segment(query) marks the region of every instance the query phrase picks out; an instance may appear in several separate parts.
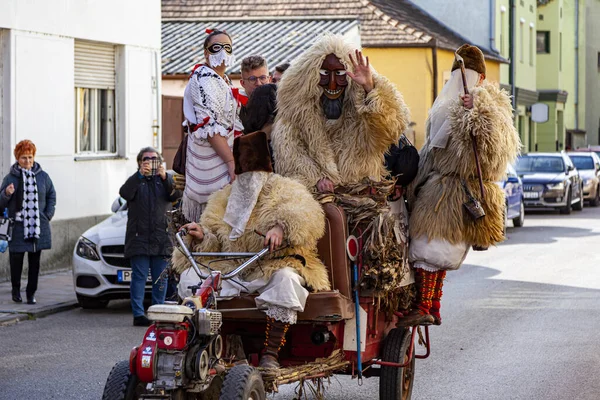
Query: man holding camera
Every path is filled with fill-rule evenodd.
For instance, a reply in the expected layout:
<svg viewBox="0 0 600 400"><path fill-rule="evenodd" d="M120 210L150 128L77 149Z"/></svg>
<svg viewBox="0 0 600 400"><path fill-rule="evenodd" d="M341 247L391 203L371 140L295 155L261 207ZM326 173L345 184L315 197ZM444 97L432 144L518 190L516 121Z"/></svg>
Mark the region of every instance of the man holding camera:
<svg viewBox="0 0 600 400"><path fill-rule="evenodd" d="M143 304L146 281L150 272L152 280L152 304L159 304L164 302L167 283L165 278L159 279L167 264L167 259L170 255L170 243L167 231L167 223L166 212L171 209L171 203L180 197L180 193L174 190L173 179L165 170L162 164L162 158L154 148L147 147L140 150L137 157L138 169L133 175L129 177L120 190L120 194L128 203L128 217L125 244L125 257L129 259L132 268L131 287L131 304L134 318L133 326L149 326L150 322L145 315Z"/></svg>

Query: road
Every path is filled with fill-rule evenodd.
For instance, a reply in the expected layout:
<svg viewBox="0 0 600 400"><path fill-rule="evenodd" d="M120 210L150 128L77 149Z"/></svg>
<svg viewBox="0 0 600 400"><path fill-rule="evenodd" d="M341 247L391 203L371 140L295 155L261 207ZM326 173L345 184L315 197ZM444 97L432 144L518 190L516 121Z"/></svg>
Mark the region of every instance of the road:
<svg viewBox="0 0 600 400"><path fill-rule="evenodd" d="M442 307L444 325L431 328L432 354L429 359L417 361L416 380L412 399L416 400L571 399L600 399L600 382L597 378L600 364L600 208L587 208L569 216L547 213L528 214L523 228L508 228L508 241L486 252L471 252L461 270L448 273ZM0 329L0 399L99 399L107 376L115 361L127 358L130 349L140 341L144 329L131 326L132 319L127 302L118 302L101 311L85 311L78 309ZM333 378L325 398L334 400L375 399L378 394L378 378L367 378L362 386L346 377ZM285 387L275 400L293 399L293 387Z"/></svg>

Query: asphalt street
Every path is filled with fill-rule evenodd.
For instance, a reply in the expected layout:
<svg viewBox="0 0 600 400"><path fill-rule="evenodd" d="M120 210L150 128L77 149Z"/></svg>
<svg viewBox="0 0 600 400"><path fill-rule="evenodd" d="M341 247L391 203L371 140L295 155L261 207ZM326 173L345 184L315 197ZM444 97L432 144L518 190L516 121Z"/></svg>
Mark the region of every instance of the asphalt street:
<svg viewBox="0 0 600 400"><path fill-rule="evenodd" d="M550 213L527 214L524 228L508 228L508 241L486 252L471 252L461 270L448 273L442 305L443 326L431 328L432 354L427 360L417 360L413 400L574 399L600 399L600 382L597 378L600 363L600 208L587 208L567 216ZM95 311L73 310L0 328L0 399L100 399L106 377L115 362L127 358L131 348L139 343L145 329L133 327L128 302L114 302L107 310ZM378 378L368 378L361 387L348 377L333 377L325 398L335 400L374 399L378 398ZM274 399L293 399L294 386L287 386Z"/></svg>

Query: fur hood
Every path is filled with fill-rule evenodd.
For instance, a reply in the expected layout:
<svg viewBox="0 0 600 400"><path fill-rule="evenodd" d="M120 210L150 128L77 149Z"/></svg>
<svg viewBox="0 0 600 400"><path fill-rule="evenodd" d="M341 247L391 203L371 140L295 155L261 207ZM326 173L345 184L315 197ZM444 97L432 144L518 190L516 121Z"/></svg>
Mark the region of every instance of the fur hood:
<svg viewBox="0 0 600 400"><path fill-rule="evenodd" d="M338 120L326 120L320 102L323 91L319 85L320 77L319 70L327 55L334 53L348 70L352 70L349 54L355 50L342 36L327 34L321 37L312 47L294 61L279 83L277 96L278 112L272 138L277 173L299 179L309 187L313 187L320 178L327 177L336 184L355 183L368 176L378 181L385 172L383 165L383 155L391 145L396 143L409 122L408 111L400 94L390 82L372 69L375 88L368 94L349 77L344 97L342 114Z"/></svg>
<svg viewBox="0 0 600 400"><path fill-rule="evenodd" d="M261 277L268 279L277 270L286 267L293 267L305 280L307 285L314 290L329 290L330 286L327 269L319 259L317 253L317 241L324 235L325 227L324 213L320 205L311 195L303 185L293 180L272 173L263 188L246 227L245 233L235 241L229 240L232 227L223 221L231 189L231 184L211 195L200 221L205 236L202 242L193 244L194 252L257 252L264 247L264 238L255 233L255 230L264 234L278 223L284 228L284 238L289 241L290 247L267 256L261 262L244 271L243 278L248 281ZM176 248L173 253L172 262L175 271L181 274L186 269L190 267L189 262ZM226 273L236 268L239 263L224 261L211 266ZM186 236L187 243L191 243L191 238ZM204 263L210 260L199 260Z"/></svg>

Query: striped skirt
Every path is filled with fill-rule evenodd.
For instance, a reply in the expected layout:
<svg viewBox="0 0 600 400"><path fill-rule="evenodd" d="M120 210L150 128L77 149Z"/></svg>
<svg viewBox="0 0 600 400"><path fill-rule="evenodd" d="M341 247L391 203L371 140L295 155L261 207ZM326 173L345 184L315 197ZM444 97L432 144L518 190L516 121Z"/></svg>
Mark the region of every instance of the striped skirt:
<svg viewBox="0 0 600 400"><path fill-rule="evenodd" d="M208 141L204 140L193 140L192 135L188 135L188 142L186 162L186 184L183 197L182 209L185 216L189 221L198 222L210 195L219 190L230 182L227 165L215 151ZM228 144L232 149L234 136L233 133L228 139Z"/></svg>

